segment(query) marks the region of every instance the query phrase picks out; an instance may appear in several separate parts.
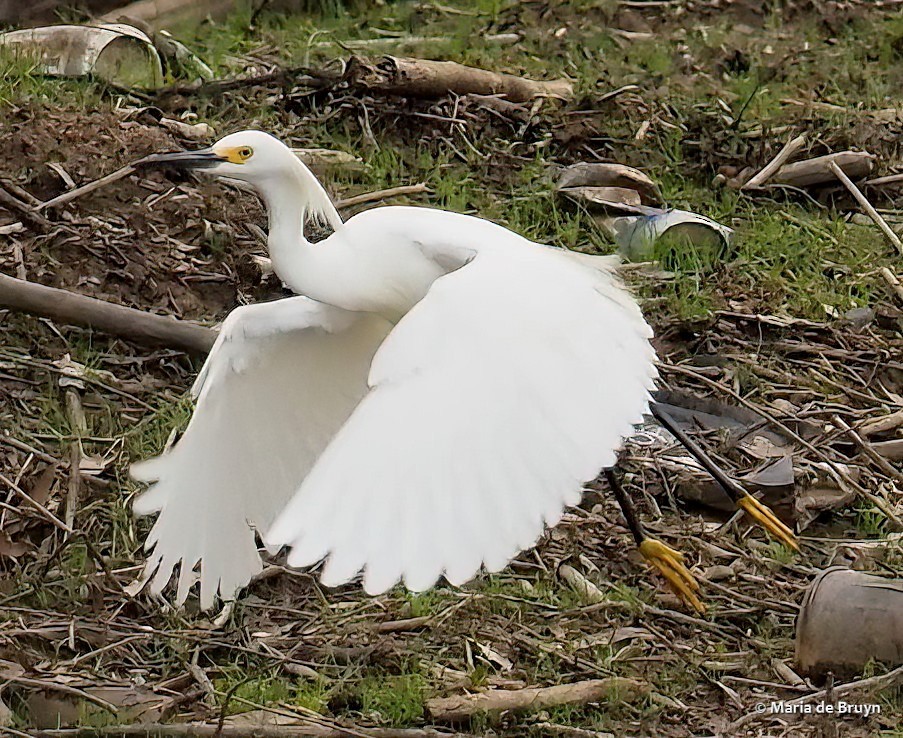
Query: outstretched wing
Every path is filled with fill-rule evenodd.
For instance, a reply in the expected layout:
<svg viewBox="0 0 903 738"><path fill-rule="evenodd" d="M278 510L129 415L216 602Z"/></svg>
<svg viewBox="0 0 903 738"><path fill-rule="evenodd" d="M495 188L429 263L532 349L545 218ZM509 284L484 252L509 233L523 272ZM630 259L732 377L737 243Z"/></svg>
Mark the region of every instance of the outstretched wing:
<svg viewBox="0 0 903 738"><path fill-rule="evenodd" d="M151 587L158 592L168 583L175 566L181 564L176 602L182 604L196 578L195 566L200 563L201 607L211 608L217 593L228 600L262 568L253 530L265 531L298 488L315 461L367 391L367 376L373 356L391 326L384 319L327 306L302 296L238 308L229 314L193 388L198 405L182 438L169 452L133 467L133 477L155 483L133 504L136 514L160 513L145 545L153 550L145 567L146 577L155 574Z"/></svg>
<svg viewBox="0 0 903 738"><path fill-rule="evenodd" d="M636 304L606 267L591 270L561 251L526 245L480 252L469 264L436 280L425 297L397 324L375 356L368 380L372 388L324 452L265 538L269 545L290 545L289 564L303 567L328 557L321 579L326 586L344 583L363 570L365 590L380 594L401 579L414 591L430 588L443 573L454 585L470 580L483 563L490 572L502 569L518 552L533 545L546 526L556 524L566 506L578 503L584 483L615 462L617 450L646 409L655 374L651 333Z"/></svg>

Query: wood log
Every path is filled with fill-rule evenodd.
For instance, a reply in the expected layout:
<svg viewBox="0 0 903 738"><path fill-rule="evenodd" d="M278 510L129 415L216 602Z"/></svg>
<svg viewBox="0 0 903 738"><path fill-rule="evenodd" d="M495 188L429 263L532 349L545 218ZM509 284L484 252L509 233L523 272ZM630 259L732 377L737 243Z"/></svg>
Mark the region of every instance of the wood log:
<svg viewBox="0 0 903 738"><path fill-rule="evenodd" d="M470 67L449 61L438 61L386 56L376 63L359 57L352 57L346 67L345 80L352 85L389 94L426 98L440 98L450 93L459 94L501 95L513 102L527 102L539 97L550 97L569 99L573 94L573 88L568 80L535 81L512 75Z"/></svg>
<svg viewBox="0 0 903 738"><path fill-rule="evenodd" d="M771 182L800 188L810 186L834 182L837 178L831 167L831 163L836 163L850 179L856 180L867 176L872 172L875 156L867 152L844 151L793 163L783 165L771 178Z"/></svg>
<svg viewBox="0 0 903 738"><path fill-rule="evenodd" d="M348 738L352 737L359 738L476 738L456 733L441 732L431 728L368 728L356 726L328 725L325 720L318 722L299 719L295 723L264 726L237 725L209 723L159 723L51 729L33 731L28 734L36 738L97 738L101 737L118 738L128 737L145 738L152 736L156 738Z"/></svg>
<svg viewBox="0 0 903 738"><path fill-rule="evenodd" d="M112 23L119 22L123 19L139 21L155 31L193 25L198 23L208 17L218 20L225 18L237 5L236 0L138 0L100 16L102 21Z"/></svg>
<svg viewBox="0 0 903 738"><path fill-rule="evenodd" d="M124 4L122 0L28 0L0 0L0 22L14 26L44 22L50 23L59 22L59 10L75 7L92 12L103 12L119 4Z"/></svg>
<svg viewBox="0 0 903 738"><path fill-rule="evenodd" d="M895 439L893 440L875 442L871 444L874 451L890 461L903 461L903 439Z"/></svg>
<svg viewBox="0 0 903 738"><path fill-rule="evenodd" d="M621 702L634 700L649 693L649 683L634 679L619 677L608 677L548 687L537 687L515 690L496 689L472 694L427 700L426 706L431 718L438 722L454 723L466 721L476 714L488 712L536 710L563 704L583 704L615 700Z"/></svg>
<svg viewBox="0 0 903 738"><path fill-rule="evenodd" d="M877 435L893 431L903 426L903 409L892 413L869 420L861 424L858 428L860 434L867 437L873 435Z"/></svg>
<svg viewBox="0 0 903 738"><path fill-rule="evenodd" d="M58 321L62 323L90 328L145 344L159 345L182 350L195 355L207 355L216 337L216 331L196 324L146 312L96 299L59 289L22 280L0 273L0 307L25 312Z"/></svg>

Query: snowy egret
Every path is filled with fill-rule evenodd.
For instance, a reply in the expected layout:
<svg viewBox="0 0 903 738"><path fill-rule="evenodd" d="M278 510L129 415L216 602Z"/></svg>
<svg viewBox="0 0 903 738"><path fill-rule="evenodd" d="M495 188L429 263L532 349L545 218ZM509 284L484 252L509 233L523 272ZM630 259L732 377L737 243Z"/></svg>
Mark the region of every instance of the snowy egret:
<svg viewBox="0 0 903 738"><path fill-rule="evenodd" d="M269 212L268 248L276 274L299 296L236 308L229 314L192 390L197 405L184 435L168 452L133 467L134 477L154 484L135 501L136 514L160 513L145 546L152 550L144 574L158 594L180 566L176 602L182 604L199 575L201 608L211 608L218 594L228 601L262 569L255 531L271 553L288 546L288 565L303 568L325 560L320 580L329 587L349 582L362 572L365 591L380 594L402 580L409 590L424 591L444 576L454 586L470 581L481 569L498 572L580 500L584 483L615 464L617 450L648 408L656 374L652 334L638 306L613 273L611 261L538 244L484 219L428 208L379 206L343 222L320 183L283 143L262 131L245 131L227 136L206 150L147 156L144 166L186 166L254 186ZM675 550L646 535L613 475L609 475L640 549L686 603L699 610L698 585ZM314 245L305 239L303 226L312 219L330 226L333 234Z"/></svg>

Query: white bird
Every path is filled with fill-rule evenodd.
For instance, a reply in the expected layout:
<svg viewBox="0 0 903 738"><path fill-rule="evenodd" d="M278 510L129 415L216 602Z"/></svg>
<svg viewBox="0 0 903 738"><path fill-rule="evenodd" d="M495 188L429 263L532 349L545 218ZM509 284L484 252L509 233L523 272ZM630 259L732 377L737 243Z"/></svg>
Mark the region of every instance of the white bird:
<svg viewBox="0 0 903 738"><path fill-rule="evenodd" d="M482 568L496 573L559 521L566 506L579 503L584 484L615 463L619 446L646 412L656 376L650 330L636 302L612 272L612 262L538 244L484 219L428 208L379 206L343 222L322 186L282 142L263 132L246 131L226 136L207 150L148 156L145 165L196 167L253 186L268 208L268 248L276 274L299 296L236 308L228 316L192 390L197 406L183 437L161 456L133 467L134 477L154 484L133 504L137 514L160 513L145 545L152 550L144 571L159 594L179 565L176 604L184 603L199 572L201 608L212 608L217 595L231 600L262 568L255 532L272 554L287 545L289 566L307 568L325 559L320 581L329 587L349 582L362 572L365 591L380 594L400 581L413 592L428 589L443 575L454 586L470 581ZM649 538L641 549L679 591L697 586L676 552ZM303 226L312 219L328 224L334 232L318 244L306 241Z"/></svg>

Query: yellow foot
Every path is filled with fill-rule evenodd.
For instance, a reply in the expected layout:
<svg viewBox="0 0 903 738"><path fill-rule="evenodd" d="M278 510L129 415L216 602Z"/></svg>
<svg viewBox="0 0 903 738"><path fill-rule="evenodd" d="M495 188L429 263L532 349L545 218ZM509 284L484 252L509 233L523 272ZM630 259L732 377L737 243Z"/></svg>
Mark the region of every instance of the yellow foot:
<svg viewBox="0 0 903 738"><path fill-rule="evenodd" d="M684 555L658 540L653 538L647 538L639 545L639 550L648 563L657 568L664 577L672 590L683 603L702 615L706 610L705 605L700 601L696 594L699 590L699 584L684 564Z"/></svg>
<svg viewBox="0 0 903 738"><path fill-rule="evenodd" d="M748 494L738 501L738 507L742 508L753 520L764 528L773 536L784 544L799 552L800 549L796 537L792 530L781 521L777 517L771 509L753 497Z"/></svg>

